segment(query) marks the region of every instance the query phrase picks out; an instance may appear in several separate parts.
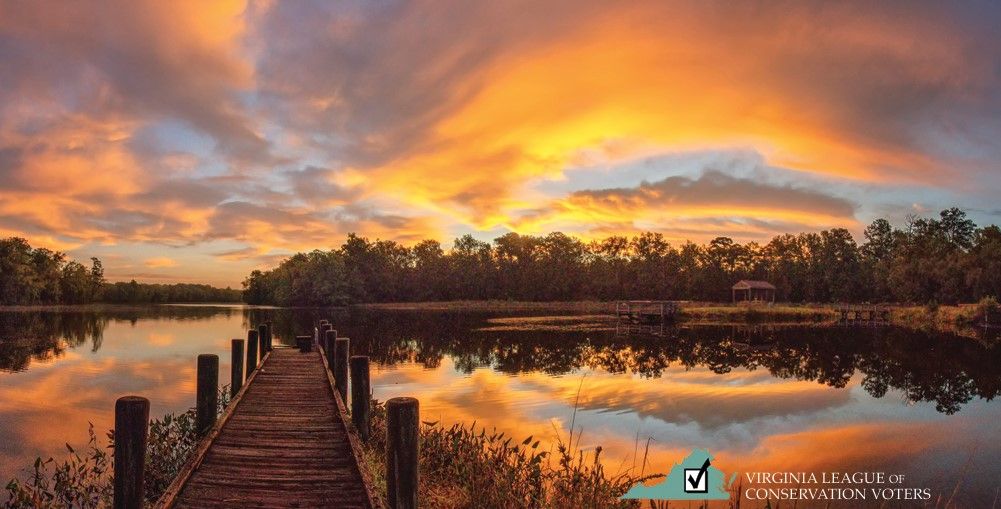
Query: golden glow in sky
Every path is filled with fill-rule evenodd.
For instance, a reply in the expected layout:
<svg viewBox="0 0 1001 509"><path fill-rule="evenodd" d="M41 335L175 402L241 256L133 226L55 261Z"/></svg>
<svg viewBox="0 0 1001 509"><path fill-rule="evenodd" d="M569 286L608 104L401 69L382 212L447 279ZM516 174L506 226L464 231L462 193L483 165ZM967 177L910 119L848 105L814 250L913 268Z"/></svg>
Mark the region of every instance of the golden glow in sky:
<svg viewBox="0 0 1001 509"><path fill-rule="evenodd" d="M1001 186L996 139L1001 133L1001 43L994 30L1001 15L992 5L779 3L514 1L482 3L442 1L333 3L279 2L101 2L94 5L0 2L0 232L80 257L101 256L111 278L237 285L246 273L296 251L339 246L347 232L409 243L428 236L445 242L466 233L488 240L510 231L535 234L558 230L588 238L654 229L676 242L726 235L741 240L765 240L776 234L845 226L857 234L875 216L900 221L908 214L962 205L981 223L997 222L993 198Z"/></svg>

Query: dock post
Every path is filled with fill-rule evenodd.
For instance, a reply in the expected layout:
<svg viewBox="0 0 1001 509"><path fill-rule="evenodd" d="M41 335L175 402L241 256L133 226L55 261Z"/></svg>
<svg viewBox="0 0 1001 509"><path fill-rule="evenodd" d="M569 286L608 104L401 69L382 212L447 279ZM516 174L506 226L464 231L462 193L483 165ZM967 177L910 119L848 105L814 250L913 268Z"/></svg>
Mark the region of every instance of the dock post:
<svg viewBox="0 0 1001 509"><path fill-rule="evenodd" d="M258 329L259 339L262 346L262 352L270 352L272 349L270 338L270 333L269 328L267 324L259 324Z"/></svg>
<svg viewBox="0 0 1001 509"><path fill-rule="evenodd" d="M137 396L126 396L118 399L115 405L114 444L114 472L113 505L114 509L142 509L144 505L144 465L146 453L150 403L148 399Z"/></svg>
<svg viewBox="0 0 1001 509"><path fill-rule="evenodd" d="M301 353L307 353L312 351L312 337L307 335L305 336L296 336L296 345Z"/></svg>
<svg viewBox="0 0 1001 509"><path fill-rule="evenodd" d="M216 354L200 354L197 359L196 415L196 428L201 435L208 432L215 423L217 415L218 395L218 376L219 360Z"/></svg>
<svg viewBox="0 0 1001 509"><path fill-rule="evenodd" d="M410 397L398 397L388 400L386 404L387 416L387 459L386 464L387 502L390 509L412 509L417 507L418 468L419 404L417 399Z"/></svg>
<svg viewBox="0 0 1001 509"><path fill-rule="evenodd" d="M257 330L248 330L247 337L247 342L246 375L249 377L256 369L259 362L259 335Z"/></svg>
<svg viewBox="0 0 1001 509"><path fill-rule="evenodd" d="M234 398L242 386L244 375L244 340L240 339L231 339L231 396Z"/></svg>
<svg viewBox="0 0 1001 509"><path fill-rule="evenodd" d="M332 330L332 325L328 323L321 324L320 333L320 343L323 347L325 351L333 348L334 344L329 338L327 332Z"/></svg>
<svg viewBox="0 0 1001 509"><path fill-rule="evenodd" d="M325 353L327 360L328 366L333 369L335 359L334 358L334 350L336 338L337 338L336 331L332 330L327 330L325 333Z"/></svg>
<svg viewBox="0 0 1001 509"><path fill-rule="evenodd" d="M362 440L367 442L369 435L370 409L370 387L369 358L365 356L350 356L351 395L351 408L352 420Z"/></svg>
<svg viewBox="0 0 1001 509"><path fill-rule="evenodd" d="M341 397L342 401L347 401L348 373L349 343L349 338L336 338L334 342L334 365L332 366L335 382L335 386Z"/></svg>

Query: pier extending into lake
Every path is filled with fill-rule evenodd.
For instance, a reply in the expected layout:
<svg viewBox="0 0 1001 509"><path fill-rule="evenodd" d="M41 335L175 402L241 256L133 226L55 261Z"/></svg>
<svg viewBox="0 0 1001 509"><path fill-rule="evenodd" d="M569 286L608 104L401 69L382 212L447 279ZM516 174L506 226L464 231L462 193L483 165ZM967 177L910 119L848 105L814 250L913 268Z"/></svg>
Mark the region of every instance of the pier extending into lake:
<svg viewBox="0 0 1001 509"><path fill-rule="evenodd" d="M256 507L374 507L372 490L359 469L361 446L345 425L348 419L343 403L327 381L328 371L319 351L302 352L291 348L278 348L269 353L196 452L196 457L167 493L161 507L196 508L227 506Z"/></svg>
<svg viewBox="0 0 1001 509"><path fill-rule="evenodd" d="M369 438L370 394L368 357L349 357L349 338L339 338L329 321L319 322L312 336L296 336L296 347L273 347L269 325L248 332L246 350L242 339L233 340L232 361L233 399L217 418L218 355L199 355L197 366L196 424L204 436L177 477L156 503L156 508L276 508L280 507L407 508L416 506L417 478L418 401L413 398L394 398L388 401L386 494L377 493L363 457L363 442ZM144 464L150 401L139 396L125 396L116 403L114 508L140 509L144 504ZM346 406L350 376L351 409Z"/></svg>

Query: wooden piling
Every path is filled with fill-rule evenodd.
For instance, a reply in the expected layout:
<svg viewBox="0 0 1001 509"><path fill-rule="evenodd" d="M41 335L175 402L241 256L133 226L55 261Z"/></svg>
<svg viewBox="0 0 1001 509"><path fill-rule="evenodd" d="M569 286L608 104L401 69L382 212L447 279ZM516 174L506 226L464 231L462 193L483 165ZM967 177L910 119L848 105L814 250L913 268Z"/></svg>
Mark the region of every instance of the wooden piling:
<svg viewBox="0 0 1001 509"><path fill-rule="evenodd" d="M307 353L312 351L313 338L310 336L296 336L296 345L301 353Z"/></svg>
<svg viewBox="0 0 1001 509"><path fill-rule="evenodd" d="M329 366L334 367L334 350L336 337L336 331L332 330L327 330L324 335L325 335L324 344L325 349L325 353L327 360Z"/></svg>
<svg viewBox="0 0 1001 509"><path fill-rule="evenodd" d="M326 332L331 326L325 323L321 323L318 329L318 344L326 351L334 346L327 343L327 339Z"/></svg>
<svg viewBox="0 0 1001 509"><path fill-rule="evenodd" d="M244 340L240 339L231 339L231 397L235 397L242 386L244 377Z"/></svg>
<svg viewBox="0 0 1001 509"><path fill-rule="evenodd" d="M351 404L352 420L362 441L367 441L369 437L370 407L370 383L369 360L368 356L350 356Z"/></svg>
<svg viewBox="0 0 1001 509"><path fill-rule="evenodd" d="M269 326L266 324L260 324L258 327L259 340L263 348L262 349L263 352L270 352L272 348Z"/></svg>
<svg viewBox="0 0 1001 509"><path fill-rule="evenodd" d="M388 507L392 509L412 509L417 507L419 414L419 404L417 399L409 397L399 397L388 400L386 404L387 418L387 459L386 463L387 499Z"/></svg>
<svg viewBox="0 0 1001 509"><path fill-rule="evenodd" d="M347 401L348 371L349 345L349 338L336 338L334 342L334 360L333 371L335 382L335 386L341 397L342 401Z"/></svg>
<svg viewBox="0 0 1001 509"><path fill-rule="evenodd" d="M150 403L148 399L137 396L126 396L118 399L115 404L114 445L114 469L113 508L118 509L142 509L144 505L144 465L146 453Z"/></svg>
<svg viewBox="0 0 1001 509"><path fill-rule="evenodd" d="M260 358L259 353L259 335L257 330L248 330L247 337L247 344L246 373L247 377L256 370Z"/></svg>
<svg viewBox="0 0 1001 509"><path fill-rule="evenodd" d="M197 359L196 415L196 428L199 433L203 434L209 431L216 421L218 400L218 376L219 360L216 354L200 354Z"/></svg>

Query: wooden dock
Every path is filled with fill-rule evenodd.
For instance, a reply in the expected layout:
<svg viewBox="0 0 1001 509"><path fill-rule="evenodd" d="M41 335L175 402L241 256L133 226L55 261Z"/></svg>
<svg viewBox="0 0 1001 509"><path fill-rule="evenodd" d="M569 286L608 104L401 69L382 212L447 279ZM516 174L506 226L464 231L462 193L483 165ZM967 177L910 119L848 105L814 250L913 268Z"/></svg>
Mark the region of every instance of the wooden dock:
<svg viewBox="0 0 1001 509"><path fill-rule="evenodd" d="M618 301L616 304L616 317L618 321L625 321L637 324L663 324L673 321L678 309L678 304L673 301L636 300L632 301Z"/></svg>
<svg viewBox="0 0 1001 509"><path fill-rule="evenodd" d="M882 326L891 325L891 316L890 309L885 306L866 304L842 304L835 307L838 318L838 324L845 326Z"/></svg>
<svg viewBox="0 0 1001 509"><path fill-rule="evenodd" d="M326 508L368 508L382 506L363 467L361 446L356 434L350 429L345 404L337 391L325 356L311 347L306 353L297 349L276 347L264 357L260 365L250 376L195 452L194 456L161 499L157 508Z"/></svg>

